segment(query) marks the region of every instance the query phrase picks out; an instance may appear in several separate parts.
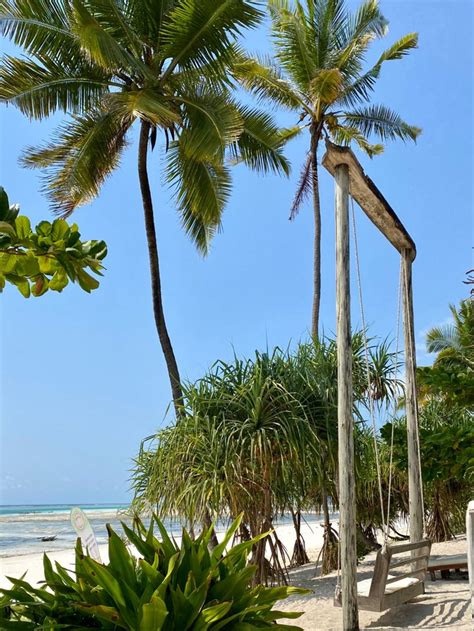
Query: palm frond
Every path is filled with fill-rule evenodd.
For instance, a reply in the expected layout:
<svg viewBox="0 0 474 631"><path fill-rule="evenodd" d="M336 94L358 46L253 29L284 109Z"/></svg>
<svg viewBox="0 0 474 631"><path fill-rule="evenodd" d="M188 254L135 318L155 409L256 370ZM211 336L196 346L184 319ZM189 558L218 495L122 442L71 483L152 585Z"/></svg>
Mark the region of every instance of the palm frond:
<svg viewBox="0 0 474 631"><path fill-rule="evenodd" d="M174 191L184 230L203 254L207 253L212 237L221 224L222 213L230 193L230 173L218 157L213 160L196 157L195 153L192 148L188 150L187 130L183 130L178 142L173 143L168 153L167 178Z"/></svg>
<svg viewBox="0 0 474 631"><path fill-rule="evenodd" d="M5 55L0 70L0 100L15 105L27 116L39 119L49 116L58 110L71 113L77 113L95 107L100 99L108 92L110 83L107 75L92 67L84 62L80 62L75 68L73 64L67 66L58 64L52 60L44 60L41 65L27 59L21 59Z"/></svg>
<svg viewBox="0 0 474 631"><path fill-rule="evenodd" d="M150 87L150 88L137 89L111 93L103 100L108 110L126 119L131 119L138 118L149 121L153 125L167 127L181 123L181 115L179 109L171 98L166 98L159 89Z"/></svg>
<svg viewBox="0 0 474 631"><path fill-rule="evenodd" d="M289 219L293 220L298 214L302 204L309 195L311 191L312 180L311 175L312 157L309 153L300 174L300 177L297 189L290 211Z"/></svg>
<svg viewBox="0 0 474 631"><path fill-rule="evenodd" d="M420 128L408 124L403 121L400 116L385 106L379 105L374 105L363 108L355 109L350 112L345 112L343 116L346 124L355 127L360 130L363 135L367 137L373 134L379 137L383 140L391 140L399 138L405 141L409 139L414 140L418 137L421 132Z"/></svg>
<svg viewBox="0 0 474 631"><path fill-rule="evenodd" d="M238 109L231 99L217 93L195 90L175 96L176 101L181 102L183 106L186 135L187 154L197 157L213 159L217 152L223 154L225 146L236 141L242 132L243 128L243 121Z"/></svg>
<svg viewBox="0 0 474 631"><path fill-rule="evenodd" d="M311 80L309 89L312 100L317 101L325 105L336 101L341 91L343 83L343 77L338 68L333 68L329 69L322 69L318 71L315 77Z"/></svg>
<svg viewBox="0 0 474 631"><path fill-rule="evenodd" d="M383 62L391 60L398 60L404 57L412 50L418 47L418 33L409 33L398 40L381 55L376 65L380 66Z"/></svg>
<svg viewBox="0 0 474 631"><path fill-rule="evenodd" d="M314 77L318 68L317 61L314 52L316 41L314 37L308 37L308 26L303 16L295 10L290 10L285 3L275 2L270 2L272 21L272 37L274 41L276 50L276 56L285 71L302 93L306 93L309 83Z"/></svg>
<svg viewBox="0 0 474 631"><path fill-rule="evenodd" d="M132 28L133 10L137 8L129 2L117 2L117 0L83 0L84 5L100 24L101 28L123 46L133 57L140 58L145 43L139 35L139 31Z"/></svg>
<svg viewBox="0 0 474 631"><path fill-rule="evenodd" d="M294 137L299 130L280 130L269 114L248 107L244 107L239 109L243 122L242 132L230 148L231 157L236 161L241 161L257 171L266 172L270 171L279 172L289 175L290 165L283 153L283 147L290 137Z"/></svg>
<svg viewBox="0 0 474 631"><path fill-rule="evenodd" d="M232 0L178 0L173 8L167 15L162 27L162 35L163 55L171 60L164 73L164 78L168 77L176 67L194 67L214 61L221 61L222 65L231 60L229 56L229 48L234 38L238 36L244 28L254 27L262 17L262 13L249 2Z"/></svg>
<svg viewBox="0 0 474 631"><path fill-rule="evenodd" d="M367 35L379 38L383 37L387 33L388 22L381 12L378 0L365 0L360 6L352 18L348 20L346 33L345 34L346 44L351 41L356 40Z"/></svg>
<svg viewBox="0 0 474 631"><path fill-rule="evenodd" d="M82 116L75 116L72 121L60 127L53 142L43 147L27 149L22 159L23 164L29 168L45 168L45 190L52 201L54 210L64 216L69 215L78 206L86 203L98 195L101 185L118 164L122 150L125 145L125 138L132 121L108 112L97 110Z"/></svg>
<svg viewBox="0 0 474 631"><path fill-rule="evenodd" d="M66 50L68 56L75 53L79 50L69 26L70 6L61 0L50 0L46 3L42 0L0 0L0 33L9 38L18 46L26 50L29 55L42 59L50 58L58 61L65 58Z"/></svg>
<svg viewBox="0 0 474 631"><path fill-rule="evenodd" d="M345 145L349 145L353 142L356 142L361 149L371 158L384 152L384 148L382 144L371 144L357 128L348 126L336 125L330 128L330 132L336 144Z"/></svg>
<svg viewBox="0 0 474 631"><path fill-rule="evenodd" d="M122 43L106 30L96 17L92 14L81 0L72 0L71 28L79 43L84 53L91 61L107 71L120 71L125 70L130 72L152 77L151 71L142 61L139 56L132 55Z"/></svg>
<svg viewBox="0 0 474 631"><path fill-rule="evenodd" d="M283 78L282 74L270 59L245 57L244 59L240 59L233 69L235 76L242 86L262 100L270 101L278 105L291 109L305 109L306 105L303 98L293 87L290 83Z"/></svg>
<svg viewBox="0 0 474 631"><path fill-rule="evenodd" d="M445 325L441 327L435 327L430 330L426 337L427 347L428 353L438 353L449 349L458 350L461 348L460 347L458 331L455 325Z"/></svg>

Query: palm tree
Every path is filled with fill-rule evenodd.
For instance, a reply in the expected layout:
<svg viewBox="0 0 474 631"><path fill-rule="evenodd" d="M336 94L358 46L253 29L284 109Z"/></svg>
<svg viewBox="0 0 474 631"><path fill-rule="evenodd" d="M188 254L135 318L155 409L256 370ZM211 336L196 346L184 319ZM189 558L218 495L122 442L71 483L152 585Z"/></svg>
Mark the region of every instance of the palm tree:
<svg viewBox="0 0 474 631"><path fill-rule="evenodd" d="M452 364L474 369L474 300L470 299L462 300L458 310L454 305L450 305L450 309L454 323L432 328L428 333L426 339L428 353L439 353L434 364L435 366Z"/></svg>
<svg viewBox="0 0 474 631"><path fill-rule="evenodd" d="M270 116L248 107L242 108L231 99L227 68L236 54L234 39L243 29L256 26L262 15L251 3L241 0L0 0L0 31L23 49L27 57L4 56L0 69L0 100L18 107L27 117L41 119L62 110L70 115L48 145L35 149L29 148L23 158L24 165L44 169L46 189L57 212L66 216L98 195L104 180L117 168L133 124L139 123L138 173L144 213L149 257L155 322L166 363L177 415L181 413L182 391L178 367L165 320L153 203L147 169L149 147L153 148L159 136L166 150L166 163L163 170L174 193L183 228L201 252L206 253L211 238L220 225L222 214L231 186L229 169L225 162L226 154L255 168L289 171L281 150L286 137L277 130Z"/></svg>
<svg viewBox="0 0 474 631"><path fill-rule="evenodd" d="M312 337L318 336L321 287L321 216L318 165L318 150L322 137L331 138L338 144L355 143L371 157L383 150L382 144L370 144L369 139L373 134L383 141L392 139L415 140L421 130L404 122L399 115L383 105L368 105L383 64L387 61L400 59L417 46L417 34L411 33L401 38L383 53L374 66L364 71L363 66L365 55L372 41L385 36L387 23L379 8L377 0L366 0L352 16L342 0L297 0L293 3L288 0L268 0L272 23L272 34L279 68L270 59L242 58L236 69L236 74L245 87L261 97L300 113L300 125L309 132L309 148L290 213L290 220L295 217L307 196L312 195L315 231L314 238L314 275L312 321Z"/></svg>

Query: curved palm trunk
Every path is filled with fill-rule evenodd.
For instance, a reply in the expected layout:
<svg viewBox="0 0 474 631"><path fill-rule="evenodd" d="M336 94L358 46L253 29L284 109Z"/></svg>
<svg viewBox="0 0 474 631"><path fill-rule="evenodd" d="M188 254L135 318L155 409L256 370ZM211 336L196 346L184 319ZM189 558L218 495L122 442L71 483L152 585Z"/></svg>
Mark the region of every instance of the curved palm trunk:
<svg viewBox="0 0 474 631"><path fill-rule="evenodd" d="M319 126L315 127L311 127L311 144L310 149L312 161L312 189L313 199L314 227L313 278L313 295L312 318L312 324L311 331L314 339L318 339L321 290L321 217L319 187L317 156L318 145L320 130Z"/></svg>
<svg viewBox="0 0 474 631"><path fill-rule="evenodd" d="M154 219L153 205L147 170L147 159L150 124L142 120L139 141L138 164L138 172L144 212L147 242L148 247L151 278L153 310L157 330L161 346L165 359L171 387L173 400L177 418L182 417L182 406L183 396L181 387L179 371L173 349L167 329L163 307L159 262Z"/></svg>

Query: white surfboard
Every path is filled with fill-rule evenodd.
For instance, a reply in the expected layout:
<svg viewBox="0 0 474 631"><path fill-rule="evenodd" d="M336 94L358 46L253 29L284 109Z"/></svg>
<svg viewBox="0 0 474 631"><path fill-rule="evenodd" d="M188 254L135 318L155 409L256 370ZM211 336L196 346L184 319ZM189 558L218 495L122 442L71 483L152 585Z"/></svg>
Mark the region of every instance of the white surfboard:
<svg viewBox="0 0 474 631"><path fill-rule="evenodd" d="M95 535L91 525L85 513L78 506L71 509L70 517L71 523L80 539L84 550L88 553L90 557L100 563L102 563L99 549Z"/></svg>

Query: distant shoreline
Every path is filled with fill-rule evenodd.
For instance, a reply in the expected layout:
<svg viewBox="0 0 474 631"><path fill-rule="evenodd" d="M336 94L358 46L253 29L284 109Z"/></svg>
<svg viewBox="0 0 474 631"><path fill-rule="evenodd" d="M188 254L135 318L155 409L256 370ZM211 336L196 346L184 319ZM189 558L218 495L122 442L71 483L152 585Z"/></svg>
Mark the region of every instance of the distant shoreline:
<svg viewBox="0 0 474 631"><path fill-rule="evenodd" d="M34 515L38 514L42 515L53 514L66 514L70 512L71 508L78 506L85 511L95 511L100 512L104 511L123 510L127 509L131 505L128 503L75 503L68 504L60 503L58 504L28 504L20 505L0 504L0 517L18 516L27 515Z"/></svg>

